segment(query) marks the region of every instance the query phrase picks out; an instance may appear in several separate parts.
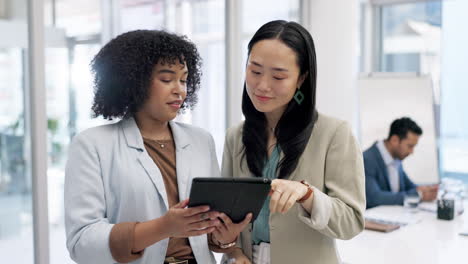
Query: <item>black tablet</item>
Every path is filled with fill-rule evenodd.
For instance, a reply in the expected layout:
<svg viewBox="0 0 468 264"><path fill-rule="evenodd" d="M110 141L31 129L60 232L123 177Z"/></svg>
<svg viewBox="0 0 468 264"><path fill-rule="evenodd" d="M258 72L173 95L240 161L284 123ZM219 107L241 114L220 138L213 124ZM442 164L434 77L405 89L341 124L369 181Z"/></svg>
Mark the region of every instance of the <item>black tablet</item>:
<svg viewBox="0 0 468 264"><path fill-rule="evenodd" d="M250 211L253 215L252 221L256 219L270 191L270 186L271 180L264 178L212 178L198 177L193 179L190 194L189 203L189 207L204 205L209 205L211 210L226 213L234 223L240 223Z"/></svg>

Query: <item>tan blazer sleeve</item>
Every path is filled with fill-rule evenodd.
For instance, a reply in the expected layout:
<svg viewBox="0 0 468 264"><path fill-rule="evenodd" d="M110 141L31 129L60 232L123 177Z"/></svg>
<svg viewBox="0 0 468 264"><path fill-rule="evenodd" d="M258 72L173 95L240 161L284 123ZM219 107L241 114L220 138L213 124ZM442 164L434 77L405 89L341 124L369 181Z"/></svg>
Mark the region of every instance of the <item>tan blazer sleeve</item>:
<svg viewBox="0 0 468 264"><path fill-rule="evenodd" d="M349 239L360 233L364 227L364 218L363 213L365 209L365 179L362 152L349 127L346 122L342 122L337 128L331 140L328 145L325 161L325 167L324 178L325 188L324 193L314 187L314 199L312 211L310 215L301 207L299 216L302 221L323 234L330 237L341 239Z"/></svg>
<svg viewBox="0 0 468 264"><path fill-rule="evenodd" d="M232 178L234 173L233 168L233 164L232 143L232 129L229 129L226 134L224 146L221 169L221 177L226 178Z"/></svg>
<svg viewBox="0 0 468 264"><path fill-rule="evenodd" d="M221 177L226 178L230 178L234 177L234 169L233 158L235 134L236 134L235 127L228 129L225 140L222 162ZM241 236L240 234L236 242L236 247L241 248L242 248L242 241ZM218 251L212 250L212 251L216 252L220 252Z"/></svg>

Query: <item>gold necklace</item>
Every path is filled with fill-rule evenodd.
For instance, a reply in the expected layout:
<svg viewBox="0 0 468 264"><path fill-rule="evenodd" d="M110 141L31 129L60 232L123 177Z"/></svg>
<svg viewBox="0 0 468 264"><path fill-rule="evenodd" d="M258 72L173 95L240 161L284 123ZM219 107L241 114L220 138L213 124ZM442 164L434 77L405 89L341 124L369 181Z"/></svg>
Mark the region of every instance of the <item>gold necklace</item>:
<svg viewBox="0 0 468 264"><path fill-rule="evenodd" d="M153 139L153 141L157 143L161 148L165 148L165 143L161 142L158 140ZM169 139L168 140L164 140L164 141L168 141Z"/></svg>
<svg viewBox="0 0 468 264"><path fill-rule="evenodd" d="M164 144L155 140L156 143L160 145L161 148L164 148L166 146Z"/></svg>
<svg viewBox="0 0 468 264"><path fill-rule="evenodd" d="M173 139L172 134L169 129L169 135L165 135L169 137L168 139L163 139L157 140L153 138L149 137L146 137L146 139L148 139L157 143L160 147L161 148L165 148L167 143L168 142L160 142L163 141L171 141Z"/></svg>
<svg viewBox="0 0 468 264"><path fill-rule="evenodd" d="M165 148L168 143L172 140L172 137L171 137L167 139L162 139L158 140L151 138L144 138L146 139L154 142L158 144L160 148Z"/></svg>

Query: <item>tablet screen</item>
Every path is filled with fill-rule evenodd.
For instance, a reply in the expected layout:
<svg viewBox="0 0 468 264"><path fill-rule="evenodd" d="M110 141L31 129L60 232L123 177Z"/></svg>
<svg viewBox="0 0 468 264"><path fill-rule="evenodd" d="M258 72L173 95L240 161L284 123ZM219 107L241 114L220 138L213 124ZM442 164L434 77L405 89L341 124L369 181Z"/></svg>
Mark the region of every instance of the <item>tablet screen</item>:
<svg viewBox="0 0 468 264"><path fill-rule="evenodd" d="M189 207L204 205L209 205L212 211L222 212L229 216L234 223L240 223L250 211L253 215L252 221L256 219L269 193L270 189L271 180L264 178L216 178L198 177L193 179L190 194Z"/></svg>

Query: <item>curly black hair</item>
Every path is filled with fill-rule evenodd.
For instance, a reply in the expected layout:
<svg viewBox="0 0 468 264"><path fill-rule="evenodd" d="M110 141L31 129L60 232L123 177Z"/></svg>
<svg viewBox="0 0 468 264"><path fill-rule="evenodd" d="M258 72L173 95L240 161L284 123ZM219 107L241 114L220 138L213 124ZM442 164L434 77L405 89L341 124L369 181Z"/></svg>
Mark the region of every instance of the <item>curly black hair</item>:
<svg viewBox="0 0 468 264"><path fill-rule="evenodd" d="M182 111L188 108L192 109L197 101L197 91L199 90L201 73L201 58L195 45L185 37L159 30L136 30L119 35L104 46L91 61L91 68L94 75L94 101L92 107L95 117L102 115L106 119L111 120L115 118L128 118L137 113L149 96L149 90L155 65L159 63L167 64L186 63L188 69L187 86L187 96L181 107Z"/></svg>

